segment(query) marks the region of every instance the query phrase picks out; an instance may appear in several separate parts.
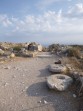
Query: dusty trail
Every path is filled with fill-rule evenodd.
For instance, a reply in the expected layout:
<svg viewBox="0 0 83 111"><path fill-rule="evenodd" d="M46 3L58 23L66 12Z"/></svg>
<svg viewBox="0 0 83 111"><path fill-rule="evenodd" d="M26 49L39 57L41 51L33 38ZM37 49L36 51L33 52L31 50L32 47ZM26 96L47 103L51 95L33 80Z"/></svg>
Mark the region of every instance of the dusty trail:
<svg viewBox="0 0 83 111"><path fill-rule="evenodd" d="M78 111L78 107L76 98L73 98L72 94L73 93L69 91L61 93L57 92L51 91L47 88L45 80L47 76L51 75L50 74L47 68L49 64L50 64L54 63L55 59L55 57L46 57L48 58L40 57L35 57L37 58L23 59L15 61L13 61L0 65L0 111ZM43 55L50 55L47 53L43 53ZM9 67L9 69L6 68ZM56 58L57 60L57 57Z"/></svg>

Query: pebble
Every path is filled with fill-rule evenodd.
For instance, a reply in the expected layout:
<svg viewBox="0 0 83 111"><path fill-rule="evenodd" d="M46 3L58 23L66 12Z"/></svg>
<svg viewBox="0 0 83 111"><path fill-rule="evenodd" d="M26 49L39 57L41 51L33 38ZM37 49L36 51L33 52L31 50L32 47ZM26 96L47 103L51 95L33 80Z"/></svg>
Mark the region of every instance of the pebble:
<svg viewBox="0 0 83 111"><path fill-rule="evenodd" d="M24 84L24 82L21 83Z"/></svg>
<svg viewBox="0 0 83 111"><path fill-rule="evenodd" d="M25 92L27 90L23 89L22 92Z"/></svg>
<svg viewBox="0 0 83 111"><path fill-rule="evenodd" d="M41 101L38 101L38 103L41 103Z"/></svg>
<svg viewBox="0 0 83 111"><path fill-rule="evenodd" d="M8 67L4 67L4 69L10 69L10 66L6 66Z"/></svg>
<svg viewBox="0 0 83 111"><path fill-rule="evenodd" d="M77 97L74 93L73 96L75 99Z"/></svg>
<svg viewBox="0 0 83 111"><path fill-rule="evenodd" d="M48 102L44 100L44 104L47 104Z"/></svg>
<svg viewBox="0 0 83 111"><path fill-rule="evenodd" d="M24 87L26 88L21 91L24 92L28 89L28 88L29 87Z"/></svg>
<svg viewBox="0 0 83 111"><path fill-rule="evenodd" d="M3 62L5 61L0 61L1 64L5 63Z"/></svg>
<svg viewBox="0 0 83 111"><path fill-rule="evenodd" d="M17 67L13 67L17 70L21 70Z"/></svg>
<svg viewBox="0 0 83 111"><path fill-rule="evenodd" d="M4 86L7 86L8 84L9 83L5 83Z"/></svg>
<svg viewBox="0 0 83 111"><path fill-rule="evenodd" d="M35 94L38 95L38 93Z"/></svg>
<svg viewBox="0 0 83 111"><path fill-rule="evenodd" d="M14 76L13 74L12 78L16 78L15 74Z"/></svg>
<svg viewBox="0 0 83 111"><path fill-rule="evenodd" d="M14 98L10 97L10 101L11 100Z"/></svg>
<svg viewBox="0 0 83 111"><path fill-rule="evenodd" d="M27 87L26 85L25 90L28 89L28 85Z"/></svg>

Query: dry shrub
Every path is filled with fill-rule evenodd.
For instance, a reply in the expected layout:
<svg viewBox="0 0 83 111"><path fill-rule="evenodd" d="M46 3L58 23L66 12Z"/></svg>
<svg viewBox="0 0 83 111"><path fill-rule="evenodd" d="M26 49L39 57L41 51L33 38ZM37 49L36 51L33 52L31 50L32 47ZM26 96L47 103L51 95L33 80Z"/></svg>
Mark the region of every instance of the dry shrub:
<svg viewBox="0 0 83 111"><path fill-rule="evenodd" d="M75 70L81 69L81 65L79 61L76 57L67 57L69 58L64 58L65 64L70 64L72 68L77 69Z"/></svg>
<svg viewBox="0 0 83 111"><path fill-rule="evenodd" d="M64 74L69 75L70 75L70 70L67 66L66 68L66 72L65 70Z"/></svg>
<svg viewBox="0 0 83 111"><path fill-rule="evenodd" d="M44 52L48 52L48 48L44 47L43 47L42 51Z"/></svg>
<svg viewBox="0 0 83 111"><path fill-rule="evenodd" d="M77 48L71 48L67 49L67 56L72 57L80 58L81 56L80 50Z"/></svg>
<svg viewBox="0 0 83 111"><path fill-rule="evenodd" d="M49 46L48 49L50 51L58 52L57 51L59 50L60 46L59 44L53 44Z"/></svg>
<svg viewBox="0 0 83 111"><path fill-rule="evenodd" d="M78 59L75 57L63 57L62 59L63 61L61 62L65 65L69 65L74 71L75 68L76 71L81 70L83 70L83 61L81 64L79 60L80 59ZM67 71L68 72L69 72L68 68Z"/></svg>
<svg viewBox="0 0 83 111"><path fill-rule="evenodd" d="M77 58L71 58L70 60L72 64L72 66L73 64L75 68L80 69L81 69L81 65Z"/></svg>

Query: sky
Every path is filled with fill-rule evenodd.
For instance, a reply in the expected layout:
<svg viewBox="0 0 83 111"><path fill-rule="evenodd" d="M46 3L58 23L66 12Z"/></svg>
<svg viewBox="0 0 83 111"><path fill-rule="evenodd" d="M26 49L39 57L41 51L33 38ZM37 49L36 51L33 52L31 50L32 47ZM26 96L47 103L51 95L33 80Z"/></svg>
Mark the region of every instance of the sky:
<svg viewBox="0 0 83 111"><path fill-rule="evenodd" d="M10 42L35 42L33 41L43 44L57 43L64 44L82 44L83 46L83 0L0 0L0 41L5 42L3 41Z"/></svg>

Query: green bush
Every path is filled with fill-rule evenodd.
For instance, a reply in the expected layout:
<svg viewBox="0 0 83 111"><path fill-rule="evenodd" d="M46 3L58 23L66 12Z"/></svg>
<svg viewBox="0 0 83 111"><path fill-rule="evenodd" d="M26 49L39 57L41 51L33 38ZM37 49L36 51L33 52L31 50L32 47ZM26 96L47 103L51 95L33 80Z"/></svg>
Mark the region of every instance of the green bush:
<svg viewBox="0 0 83 111"><path fill-rule="evenodd" d="M18 51L19 52L21 50L22 46L15 46L14 48L13 46L13 51Z"/></svg>

